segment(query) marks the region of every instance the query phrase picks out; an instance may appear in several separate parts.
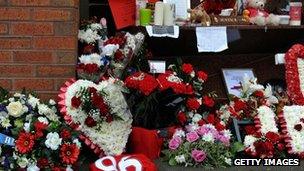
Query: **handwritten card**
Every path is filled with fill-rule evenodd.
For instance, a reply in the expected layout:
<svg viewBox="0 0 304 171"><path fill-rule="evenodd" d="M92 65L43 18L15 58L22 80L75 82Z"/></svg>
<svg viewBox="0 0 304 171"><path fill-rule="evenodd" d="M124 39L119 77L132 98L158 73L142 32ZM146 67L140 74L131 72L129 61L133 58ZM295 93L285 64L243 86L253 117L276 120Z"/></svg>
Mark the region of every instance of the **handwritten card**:
<svg viewBox="0 0 304 171"><path fill-rule="evenodd" d="M135 25L136 8L136 4L135 0L127 0L129 1L123 0L108 0L109 3L116 26L117 29L121 29L130 26Z"/></svg>
<svg viewBox="0 0 304 171"><path fill-rule="evenodd" d="M163 61L149 60L150 73L165 73L166 69L166 63L167 62Z"/></svg>
<svg viewBox="0 0 304 171"><path fill-rule="evenodd" d="M162 2L168 3L175 4L175 13L176 19L182 19L186 20L189 16L188 12L186 11L191 8L191 4L190 0L165 0Z"/></svg>
<svg viewBox="0 0 304 171"><path fill-rule="evenodd" d="M196 30L197 42L198 52L220 52L225 50L228 49L227 34L227 28L225 27L197 27Z"/></svg>

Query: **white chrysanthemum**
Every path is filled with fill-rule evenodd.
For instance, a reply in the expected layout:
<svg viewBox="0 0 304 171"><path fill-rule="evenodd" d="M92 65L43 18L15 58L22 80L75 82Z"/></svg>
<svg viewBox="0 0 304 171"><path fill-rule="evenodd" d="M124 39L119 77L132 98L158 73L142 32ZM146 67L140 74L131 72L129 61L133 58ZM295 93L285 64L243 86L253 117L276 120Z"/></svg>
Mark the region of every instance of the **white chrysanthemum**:
<svg viewBox="0 0 304 171"><path fill-rule="evenodd" d="M183 130L179 129L177 130L176 130L173 136L174 137L178 136L179 137L185 137L185 132Z"/></svg>
<svg viewBox="0 0 304 171"><path fill-rule="evenodd" d="M49 111L50 109L47 105L43 104L39 104L38 107L38 113L41 115L43 115Z"/></svg>
<svg viewBox="0 0 304 171"><path fill-rule="evenodd" d="M50 105L56 105L56 102L52 99L50 99L49 102Z"/></svg>
<svg viewBox="0 0 304 171"><path fill-rule="evenodd" d="M185 157L184 155L177 155L179 156L175 156L175 159L177 163L185 163L186 162Z"/></svg>
<svg viewBox="0 0 304 171"><path fill-rule="evenodd" d="M97 23L92 23L90 26L90 27L93 31L97 31L102 29L102 28L101 24Z"/></svg>
<svg viewBox="0 0 304 171"><path fill-rule="evenodd" d="M81 55L81 57L79 57L79 59L80 63L87 64L96 64L100 67L102 65L101 58L102 58L99 54L95 53L87 55Z"/></svg>
<svg viewBox="0 0 304 171"><path fill-rule="evenodd" d="M6 118L1 120L1 125L3 128L7 128L13 125L10 124L10 122L9 118Z"/></svg>
<svg viewBox="0 0 304 171"><path fill-rule="evenodd" d="M213 143L214 142L214 138L212 133L210 132L206 134L205 133L202 137L202 141L203 140L207 142L212 142Z"/></svg>
<svg viewBox="0 0 304 171"><path fill-rule="evenodd" d="M56 132L52 132L47 134L45 143L46 147L51 149L53 150L57 150L61 144L62 142L62 138L60 138L58 133Z"/></svg>
<svg viewBox="0 0 304 171"><path fill-rule="evenodd" d="M227 165L232 165L232 159L230 158L225 158L225 163L229 164Z"/></svg>
<svg viewBox="0 0 304 171"><path fill-rule="evenodd" d="M74 143L75 143L78 148L81 148L81 144L78 139L74 139L73 142Z"/></svg>
<svg viewBox="0 0 304 171"><path fill-rule="evenodd" d="M79 30L78 37L78 39L82 42L88 43L89 44L94 43L99 40L101 39L100 35L98 35L98 32L94 30L94 32L92 29L89 29L85 30Z"/></svg>
<svg viewBox="0 0 304 171"><path fill-rule="evenodd" d="M38 121L43 123L47 125L49 124L49 120L48 122L47 118L43 117L38 117Z"/></svg>
<svg viewBox="0 0 304 171"><path fill-rule="evenodd" d="M27 167L27 171L40 171L40 168L36 166L38 165L34 164L31 164Z"/></svg>
<svg viewBox="0 0 304 171"><path fill-rule="evenodd" d="M192 121L196 123L200 121L202 118L203 117L199 114L195 114L192 119Z"/></svg>
<svg viewBox="0 0 304 171"><path fill-rule="evenodd" d="M257 117L259 118L261 125L261 133L266 134L268 132L273 132L278 133L278 130L275 118L275 114L272 109L266 106L262 106L257 109L258 113Z"/></svg>
<svg viewBox="0 0 304 171"><path fill-rule="evenodd" d="M31 95L29 95L28 102L27 100L28 104L29 104L34 108L36 108L40 103L40 99L37 98Z"/></svg>
<svg viewBox="0 0 304 171"><path fill-rule="evenodd" d="M254 142L258 139L257 138L251 135L246 135L244 139L244 146L247 147L252 147Z"/></svg>

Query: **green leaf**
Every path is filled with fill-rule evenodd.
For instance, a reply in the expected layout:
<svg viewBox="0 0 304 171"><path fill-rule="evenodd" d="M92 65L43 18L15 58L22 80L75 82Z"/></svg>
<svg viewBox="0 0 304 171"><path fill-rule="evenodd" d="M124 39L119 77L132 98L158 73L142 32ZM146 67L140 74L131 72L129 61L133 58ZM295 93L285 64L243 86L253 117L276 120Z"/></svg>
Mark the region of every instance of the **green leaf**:
<svg viewBox="0 0 304 171"><path fill-rule="evenodd" d="M232 153L234 154L238 152L240 152L244 150L244 146L243 143L239 142L235 142L234 144L233 142L232 149Z"/></svg>
<svg viewBox="0 0 304 171"><path fill-rule="evenodd" d="M176 160L174 159L176 158L171 158L169 161L169 165L172 166L176 166L177 164Z"/></svg>

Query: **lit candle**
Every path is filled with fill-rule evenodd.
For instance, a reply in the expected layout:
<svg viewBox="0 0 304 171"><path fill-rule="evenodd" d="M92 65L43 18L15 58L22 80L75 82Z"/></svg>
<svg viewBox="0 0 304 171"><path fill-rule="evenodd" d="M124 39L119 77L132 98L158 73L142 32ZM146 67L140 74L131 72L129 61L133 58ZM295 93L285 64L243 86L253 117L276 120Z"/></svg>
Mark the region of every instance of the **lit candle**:
<svg viewBox="0 0 304 171"><path fill-rule="evenodd" d="M162 2L156 2L155 6L154 19L154 24L157 25L163 25L164 15L164 3Z"/></svg>

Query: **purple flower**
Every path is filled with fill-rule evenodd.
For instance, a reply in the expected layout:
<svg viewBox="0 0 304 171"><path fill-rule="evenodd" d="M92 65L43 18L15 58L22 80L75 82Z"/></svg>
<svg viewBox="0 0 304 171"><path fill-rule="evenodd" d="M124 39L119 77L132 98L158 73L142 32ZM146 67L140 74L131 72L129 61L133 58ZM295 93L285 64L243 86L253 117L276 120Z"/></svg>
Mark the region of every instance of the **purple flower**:
<svg viewBox="0 0 304 171"><path fill-rule="evenodd" d="M182 142L182 139L180 137L176 136L177 137L172 138L169 143L169 147L171 150L175 150L179 147Z"/></svg>
<svg viewBox="0 0 304 171"><path fill-rule="evenodd" d="M195 132L193 131L191 132L186 134L186 138L188 142L193 142L199 139L199 135Z"/></svg>
<svg viewBox="0 0 304 171"><path fill-rule="evenodd" d="M198 163L203 162L206 158L206 153L204 151L195 149L191 152L191 157Z"/></svg>

